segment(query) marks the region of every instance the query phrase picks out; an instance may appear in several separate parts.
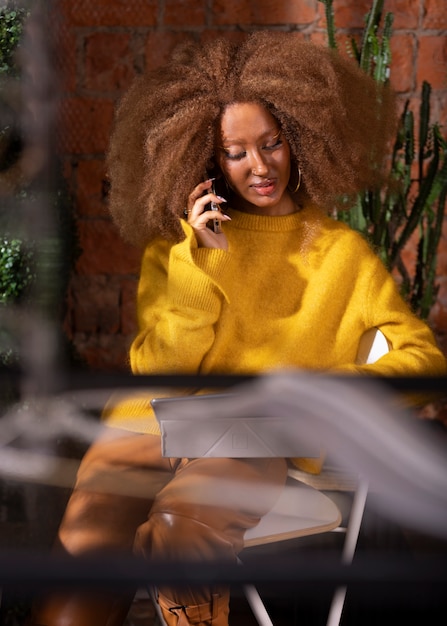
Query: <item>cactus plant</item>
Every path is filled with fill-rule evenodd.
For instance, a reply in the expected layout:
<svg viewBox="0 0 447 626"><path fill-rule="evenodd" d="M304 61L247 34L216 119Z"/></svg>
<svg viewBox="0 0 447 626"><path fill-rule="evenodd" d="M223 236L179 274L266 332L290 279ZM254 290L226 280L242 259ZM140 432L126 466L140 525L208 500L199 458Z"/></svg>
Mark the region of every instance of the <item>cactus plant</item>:
<svg viewBox="0 0 447 626"><path fill-rule="evenodd" d="M358 195L355 203L349 211L339 211L336 216L364 235L371 243L400 285L402 294L415 312L423 319L427 319L437 296L436 273L437 253L445 210L447 190L447 140L442 136L439 124L430 122L430 102L431 88L428 82L423 81L419 114L419 128L415 128L414 115L406 101L400 119L390 161L389 179L392 183L388 188L377 191L366 191ZM380 30L384 0L373 0L371 8L366 17L360 45L351 37L348 51L356 60L361 68L379 82L385 83L389 80L391 59L390 48L393 17L392 13L386 13L383 26ZM336 33L334 21L333 0L320 0L325 6L328 42L331 48L337 49ZM404 252L410 240L416 241L415 267L411 272L404 261Z"/></svg>

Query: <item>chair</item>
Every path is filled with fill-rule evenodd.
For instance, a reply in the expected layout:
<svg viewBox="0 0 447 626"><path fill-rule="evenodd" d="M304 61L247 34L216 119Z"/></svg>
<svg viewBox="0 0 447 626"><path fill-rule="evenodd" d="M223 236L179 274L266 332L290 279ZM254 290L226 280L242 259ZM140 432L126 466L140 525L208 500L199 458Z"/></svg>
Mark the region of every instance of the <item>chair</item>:
<svg viewBox="0 0 447 626"><path fill-rule="evenodd" d="M263 517L258 525L246 532L244 548L248 548L327 532L345 532L345 537L342 553L342 563L350 563L354 556L366 502L368 488L366 482L359 477L354 477L339 468L325 467L319 475L313 475L298 469L289 469L287 482L280 497L271 511ZM389 351L387 340L379 330L373 329L362 336L358 349L357 363L372 363ZM254 585L245 585L243 590L248 603L260 626L274 626L257 589ZM321 491L349 491L354 493L349 519L346 527L340 527L342 517L339 508L333 500ZM326 626L337 626L340 622L346 594L346 587L340 587L334 592ZM160 624L165 624L157 603L155 603ZM150 589L151 598L155 601L154 589Z"/></svg>
<svg viewBox="0 0 447 626"><path fill-rule="evenodd" d="M366 502L368 488L366 482L342 471L338 468L329 467L324 469L320 475L312 475L300 470L291 468L285 488L274 508L261 520L260 524L246 533L245 548L328 532L345 532L342 554L342 563L350 563L354 556ZM274 626L255 585L245 585L244 590L245 596L259 626ZM322 493L319 489L338 492L343 491L354 492L351 509L347 525L341 526L341 514L335 502L328 496ZM326 626L337 626L340 622L346 594L346 587L340 587L335 591L330 608Z"/></svg>
<svg viewBox="0 0 447 626"><path fill-rule="evenodd" d="M340 511L335 502L318 490L313 487L295 479L291 469L291 474L288 478L284 489L274 508L264 517L256 527L246 532L245 537L244 548L248 548L284 540L332 531L340 527L342 517ZM260 626L273 626L272 622L257 590L254 585L245 585L243 591L249 605ZM149 592L155 606L160 624L165 625L164 619L157 603L155 590L150 587Z"/></svg>
<svg viewBox="0 0 447 626"><path fill-rule="evenodd" d="M354 556L366 502L368 487L366 481L359 477L355 477L336 467L327 467L319 474L314 475L295 468L289 469L286 487L276 505L261 521L256 527L248 531L245 536L245 547L249 547L332 531L346 533L342 553L342 563L351 563ZM383 333L377 329L371 329L361 337L356 362L358 364L374 362L389 351L389 345ZM247 600L260 626L273 626L272 622L257 590L253 585L245 585L244 592ZM340 527L341 514L334 502L319 490L332 491L348 491L354 493L349 519L346 527ZM337 626L340 622L346 594L346 587L336 588L332 601L326 626ZM313 491L304 491L303 486L310 487ZM299 512L306 511L306 518Z"/></svg>

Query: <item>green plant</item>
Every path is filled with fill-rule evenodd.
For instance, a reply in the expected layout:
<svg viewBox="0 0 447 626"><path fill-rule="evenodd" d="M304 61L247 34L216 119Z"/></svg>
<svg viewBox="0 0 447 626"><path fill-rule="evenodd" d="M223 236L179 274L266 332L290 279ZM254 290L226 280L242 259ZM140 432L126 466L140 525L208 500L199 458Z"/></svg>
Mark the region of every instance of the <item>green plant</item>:
<svg viewBox="0 0 447 626"><path fill-rule="evenodd" d="M23 2L17 2L10 1L0 6L0 74L17 75L19 71L15 59L15 54L20 41L23 27L23 21L30 11L23 6Z"/></svg>
<svg viewBox="0 0 447 626"><path fill-rule="evenodd" d="M20 70L16 53L19 47L22 35L24 22L29 12L24 8L22 0L9 0L9 2L0 3L0 113L1 117L0 132L0 172L2 176L9 177L9 173L4 172L14 166L21 148L20 139L14 112L14 104L19 96L19 82Z"/></svg>
<svg viewBox="0 0 447 626"><path fill-rule="evenodd" d="M20 301L35 278L35 274L33 270L34 253L33 250L26 246L23 240L16 238L11 238L4 234L0 239L0 304L6 304Z"/></svg>
<svg viewBox="0 0 447 626"><path fill-rule="evenodd" d="M0 239L0 314L11 304L20 304L26 297L35 279L34 265L35 261L35 251L21 239L12 237L5 234ZM16 339L9 329L0 325L0 364L9 365L16 363L18 359L18 348Z"/></svg>
<svg viewBox="0 0 447 626"><path fill-rule="evenodd" d="M430 123L430 84L423 82L419 115L419 125L416 130L414 116L407 101L400 117L396 136L389 163L389 187L376 191L366 191L358 196L350 211L340 211L337 216L365 236L371 243L400 284L401 292L414 311L426 320L437 296L436 273L437 253L446 203L447 187L447 143L437 123ZM390 41L392 30L393 14L385 14L383 30L380 30L384 0L373 0L371 8L367 15L360 45L351 37L348 51L356 60L361 68L379 82L388 82L390 74ZM328 46L337 49L334 23L333 0L320 0L325 6L327 22ZM410 270L404 262L403 254L410 239L416 244L415 270Z"/></svg>
<svg viewBox="0 0 447 626"><path fill-rule="evenodd" d="M0 5L0 64L1 96L0 153L0 173L6 176L14 165L21 148L13 119L14 117L8 95L14 82L19 78L20 72L16 59L16 53L22 34L24 21L28 13L21 2L9 1ZM23 236L15 232L16 228L11 228L6 215L9 202L6 196L2 197L2 218L0 240L0 313L3 317L10 305L16 305L21 303L30 289L35 278L34 265L34 253L31 245L27 244ZM0 364L12 364L18 360L17 342L7 323L6 327L2 324L0 328Z"/></svg>
<svg viewBox="0 0 447 626"><path fill-rule="evenodd" d="M19 121L23 104L20 98L21 69L15 53L20 45L25 21L37 4L36 0L9 0L0 4L0 183L6 181L0 192L1 209L0 214L0 364L10 365L20 363L20 329L17 323L30 308L36 313L57 323L64 314L65 293L73 263L79 251L73 212L73 202L65 180L61 175L60 164L54 159L54 169L51 176L52 188L42 190L40 180L24 182L21 172L21 159L28 140ZM44 205L48 212L47 221L51 223L36 233L22 219L27 215L38 215ZM75 356L71 347L67 345L67 352ZM61 343L67 340L61 337Z"/></svg>

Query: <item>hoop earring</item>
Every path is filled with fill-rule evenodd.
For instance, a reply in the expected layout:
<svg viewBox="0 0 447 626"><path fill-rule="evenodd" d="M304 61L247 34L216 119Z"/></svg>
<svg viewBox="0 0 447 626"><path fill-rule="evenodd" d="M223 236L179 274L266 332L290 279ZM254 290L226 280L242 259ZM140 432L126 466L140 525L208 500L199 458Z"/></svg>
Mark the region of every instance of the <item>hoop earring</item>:
<svg viewBox="0 0 447 626"><path fill-rule="evenodd" d="M295 194L298 190L300 188L302 177L301 171L299 167L298 168L298 181L296 186L294 190L292 190L288 183L287 187L292 194ZM289 182L290 184L290 181Z"/></svg>

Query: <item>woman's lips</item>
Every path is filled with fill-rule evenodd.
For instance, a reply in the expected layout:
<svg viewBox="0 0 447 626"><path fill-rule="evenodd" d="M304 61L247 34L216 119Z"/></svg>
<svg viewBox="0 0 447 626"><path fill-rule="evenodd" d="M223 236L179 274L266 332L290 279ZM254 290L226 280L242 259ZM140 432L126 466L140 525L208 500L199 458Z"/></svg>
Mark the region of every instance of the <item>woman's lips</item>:
<svg viewBox="0 0 447 626"><path fill-rule="evenodd" d="M251 187L255 190L257 194L264 196L270 195L274 190L276 186L276 181L273 179L269 179L259 183L252 184Z"/></svg>

